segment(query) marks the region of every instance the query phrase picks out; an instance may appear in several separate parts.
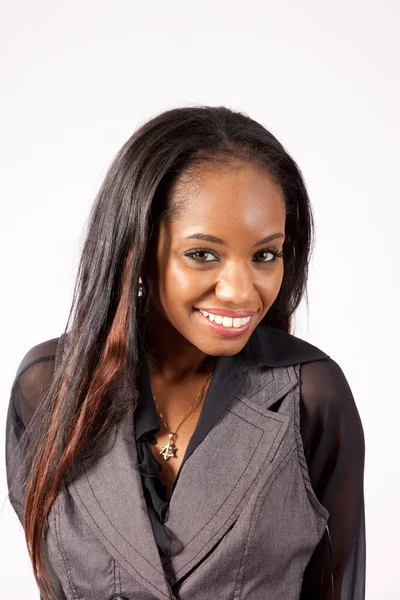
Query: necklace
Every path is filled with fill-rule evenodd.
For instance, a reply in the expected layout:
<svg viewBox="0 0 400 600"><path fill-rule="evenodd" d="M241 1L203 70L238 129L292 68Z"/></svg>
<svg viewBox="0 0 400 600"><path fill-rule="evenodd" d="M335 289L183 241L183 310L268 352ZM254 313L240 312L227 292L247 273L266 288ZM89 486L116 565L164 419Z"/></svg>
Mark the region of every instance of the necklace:
<svg viewBox="0 0 400 600"><path fill-rule="evenodd" d="M195 407L199 404L206 386L213 373L211 372L207 378L205 383L200 390L191 406L190 406L188 411L176 428L175 431L171 431L166 423L153 394L154 401L157 412L166 430L167 430L169 439L167 444L163 445L159 454L163 456L164 460L167 460L172 457L175 457L175 453L178 449L174 444L174 440L180 427L185 421L193 411Z"/></svg>

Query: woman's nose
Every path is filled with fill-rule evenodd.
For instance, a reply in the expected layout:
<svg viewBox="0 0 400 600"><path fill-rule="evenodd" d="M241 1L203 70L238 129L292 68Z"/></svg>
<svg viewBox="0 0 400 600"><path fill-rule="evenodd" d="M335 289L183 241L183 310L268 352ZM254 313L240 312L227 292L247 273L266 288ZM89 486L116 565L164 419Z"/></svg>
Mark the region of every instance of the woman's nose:
<svg viewBox="0 0 400 600"><path fill-rule="evenodd" d="M254 286L253 277L250 269L245 266L240 266L236 263L226 267L220 272L217 284L215 290L216 296L223 302L227 304L231 303L236 304L244 305L252 300L254 293Z"/></svg>

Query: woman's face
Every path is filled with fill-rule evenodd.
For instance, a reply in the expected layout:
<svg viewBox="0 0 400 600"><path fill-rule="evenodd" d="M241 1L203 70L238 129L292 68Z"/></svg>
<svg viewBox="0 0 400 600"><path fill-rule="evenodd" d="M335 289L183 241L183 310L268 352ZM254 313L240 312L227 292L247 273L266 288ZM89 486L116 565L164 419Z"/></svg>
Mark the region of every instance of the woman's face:
<svg viewBox="0 0 400 600"><path fill-rule="evenodd" d="M243 164L233 167L203 167L194 186L177 181L171 195L171 202L175 197L184 203L178 216L168 223L161 225L157 241L155 263L150 274L151 304L156 313L156 320L159 333L187 346L187 342L208 355L234 355L242 349L277 297L282 281L284 269L283 259L277 255L282 252L285 230L285 206L281 189L263 169Z"/></svg>

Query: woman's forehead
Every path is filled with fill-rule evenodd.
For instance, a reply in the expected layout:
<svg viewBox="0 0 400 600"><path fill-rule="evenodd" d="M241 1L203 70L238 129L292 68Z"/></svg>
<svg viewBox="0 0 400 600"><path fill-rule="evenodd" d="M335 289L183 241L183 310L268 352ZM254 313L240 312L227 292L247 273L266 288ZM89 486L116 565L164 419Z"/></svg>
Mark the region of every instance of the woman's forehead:
<svg viewBox="0 0 400 600"><path fill-rule="evenodd" d="M197 174L194 182L185 181L182 186L177 185L170 199L171 202L178 201L181 207L176 218L172 220L170 230L171 234L179 234L194 227L197 231L205 228L226 231L248 230L256 232L284 227L285 217L286 212L282 190L268 174L265 170L249 166L233 169L207 169Z"/></svg>

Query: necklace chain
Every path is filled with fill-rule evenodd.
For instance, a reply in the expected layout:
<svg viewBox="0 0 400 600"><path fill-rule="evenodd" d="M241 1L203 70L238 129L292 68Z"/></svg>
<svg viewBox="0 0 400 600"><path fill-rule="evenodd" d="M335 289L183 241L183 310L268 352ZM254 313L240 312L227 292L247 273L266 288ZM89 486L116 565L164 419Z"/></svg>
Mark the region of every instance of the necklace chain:
<svg viewBox="0 0 400 600"><path fill-rule="evenodd" d="M174 439L178 431L181 426L193 411L199 403L202 398L202 394L204 391L207 384L213 373L212 371L206 380L206 381L196 396L195 400L194 400L186 414L180 422L176 428L175 431L171 431L166 423L164 418L157 403L154 394L153 397L155 406L158 414L165 428L169 435L169 439L168 444L162 446L160 453L164 458L166 460L174 456L178 448L174 444Z"/></svg>

